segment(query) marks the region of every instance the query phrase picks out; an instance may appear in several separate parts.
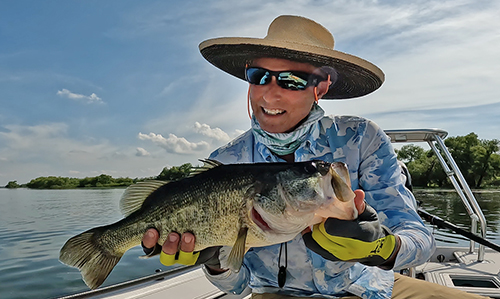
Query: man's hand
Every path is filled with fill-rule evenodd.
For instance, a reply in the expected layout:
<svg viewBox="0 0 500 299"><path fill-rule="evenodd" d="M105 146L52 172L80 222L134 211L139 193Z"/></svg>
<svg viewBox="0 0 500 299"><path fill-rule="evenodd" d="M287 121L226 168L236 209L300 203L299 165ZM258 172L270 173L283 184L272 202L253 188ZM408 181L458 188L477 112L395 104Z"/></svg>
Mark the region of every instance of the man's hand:
<svg viewBox="0 0 500 299"><path fill-rule="evenodd" d="M195 236L190 232L183 233L180 237L178 233L173 232L168 235L166 240L161 248L161 252L158 251L160 247L157 243L160 235L156 229L149 229L144 235L142 241L143 251L148 255L154 255L160 252L160 262L166 266L170 266L175 264L196 265L205 264L209 269L212 274L216 274L224 272L226 271L220 268L219 253L221 246L211 247L202 250L198 252L194 252L195 242Z"/></svg>
<svg viewBox="0 0 500 299"><path fill-rule="evenodd" d="M358 218L354 220L341 220L333 218L328 218L323 222L314 226L313 231L305 232L302 236L307 247L322 256L326 259L334 261L342 261L359 262L371 266L378 266L384 269L392 269L400 244L399 238L393 234L388 228L380 224L376 211L371 207L364 203L364 192L360 190L356 190L355 204L359 212Z"/></svg>

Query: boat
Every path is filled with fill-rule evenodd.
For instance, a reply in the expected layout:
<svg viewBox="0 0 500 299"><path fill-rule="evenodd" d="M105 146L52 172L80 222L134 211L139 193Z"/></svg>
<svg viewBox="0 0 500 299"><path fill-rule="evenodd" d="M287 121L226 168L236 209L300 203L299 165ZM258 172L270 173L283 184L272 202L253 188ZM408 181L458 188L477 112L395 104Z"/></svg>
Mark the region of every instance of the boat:
<svg viewBox="0 0 500 299"><path fill-rule="evenodd" d="M393 143L406 142L412 143L417 142L426 142L436 155L440 163L459 196L471 220L470 231L466 231L454 225L419 208L418 213L425 220L440 227L450 229L470 240L469 248L447 246L438 246L431 258L425 263L413 269L407 269L407 275L468 292L493 298L500 298L500 281L499 277L500 263L500 247L486 239L487 232L486 219L470 188L444 142L448 132L438 129L419 129L415 130L385 130ZM479 229L477 226L479 221Z"/></svg>
<svg viewBox="0 0 500 299"><path fill-rule="evenodd" d="M450 223L419 208L418 212L421 217L432 224L449 229L469 239L470 243L469 247L438 246L435 252L427 262L414 268L401 270L403 274L458 289L468 292L493 298L500 298L500 247L486 240L486 220L482 211L453 158L445 145L444 140L449 133L440 129L408 129L404 130L385 130L393 143L407 143L426 142L434 152L463 203L471 220L470 231L466 231ZM146 277L118 284L59 298L63 299L98 298L114 299L137 298L156 299L165 298L228 299L249 299L252 291L248 288L241 294L228 294L221 291L210 283L206 278L200 266L188 266L178 268L168 271L156 273Z"/></svg>

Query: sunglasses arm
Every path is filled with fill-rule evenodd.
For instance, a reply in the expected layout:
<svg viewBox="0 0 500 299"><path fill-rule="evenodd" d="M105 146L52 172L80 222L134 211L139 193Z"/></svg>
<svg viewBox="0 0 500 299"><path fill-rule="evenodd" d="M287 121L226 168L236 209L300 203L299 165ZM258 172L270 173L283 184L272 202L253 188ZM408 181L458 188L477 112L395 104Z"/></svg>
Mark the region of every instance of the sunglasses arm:
<svg viewBox="0 0 500 299"><path fill-rule="evenodd" d="M330 80L330 76L329 73L326 81L327 83L327 87L325 93L325 95L328 91L328 90L332 84L332 82ZM318 103L319 99L318 97L317 86L315 86L314 89L315 102Z"/></svg>

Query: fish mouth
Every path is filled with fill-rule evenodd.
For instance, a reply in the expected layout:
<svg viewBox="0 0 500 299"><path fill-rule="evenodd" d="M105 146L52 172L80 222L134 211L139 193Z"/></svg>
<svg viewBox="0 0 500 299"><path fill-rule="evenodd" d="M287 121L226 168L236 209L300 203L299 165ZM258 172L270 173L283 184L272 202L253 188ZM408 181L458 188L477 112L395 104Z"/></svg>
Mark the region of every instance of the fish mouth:
<svg viewBox="0 0 500 299"><path fill-rule="evenodd" d="M258 212L255 208L252 208L251 215L252 220L261 230L266 231L270 231L271 229L271 228Z"/></svg>

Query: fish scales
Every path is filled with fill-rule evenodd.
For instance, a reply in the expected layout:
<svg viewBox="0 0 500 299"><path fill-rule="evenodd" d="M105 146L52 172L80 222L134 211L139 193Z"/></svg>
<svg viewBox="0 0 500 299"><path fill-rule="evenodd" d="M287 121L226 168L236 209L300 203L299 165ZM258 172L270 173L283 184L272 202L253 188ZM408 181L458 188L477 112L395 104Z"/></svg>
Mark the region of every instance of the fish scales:
<svg viewBox="0 0 500 299"><path fill-rule="evenodd" d="M158 219L155 226L158 230L167 232L174 231L181 233L187 231L193 232L197 238L195 250L200 250L214 244L224 242L220 245L233 245L239 229L236 224L242 224L241 213L245 193L255 179L250 172L243 173L229 169L214 169L209 173L202 173L192 178L165 185L157 190L159 199L171 197L170 210L157 209ZM160 243L164 242L167 235L165 234L160 237ZM172 194L174 190L189 190Z"/></svg>
<svg viewBox="0 0 500 299"><path fill-rule="evenodd" d="M139 245L146 229L154 227L160 232L177 232L181 233L187 231L193 232L197 237L195 250L201 250L215 243L224 242L220 245L233 245L236 239L238 229L235 224L241 222L240 216L241 206L234 203L235 198L243 200L245 192L253 181L251 173L235 174L241 179L236 179L223 173L211 173L211 177L205 178L206 174L202 173L196 177L164 185L152 193L147 199L141 209L129 216L127 223L118 223L117 227L125 227L128 238L133 239L132 244ZM164 242L168 234L160 234L160 245ZM117 234L109 234L109 240L115 240L120 236ZM222 232L214 236L213 231ZM219 175L220 179L213 179L212 175L216 177ZM226 218L220 218L223 214Z"/></svg>

